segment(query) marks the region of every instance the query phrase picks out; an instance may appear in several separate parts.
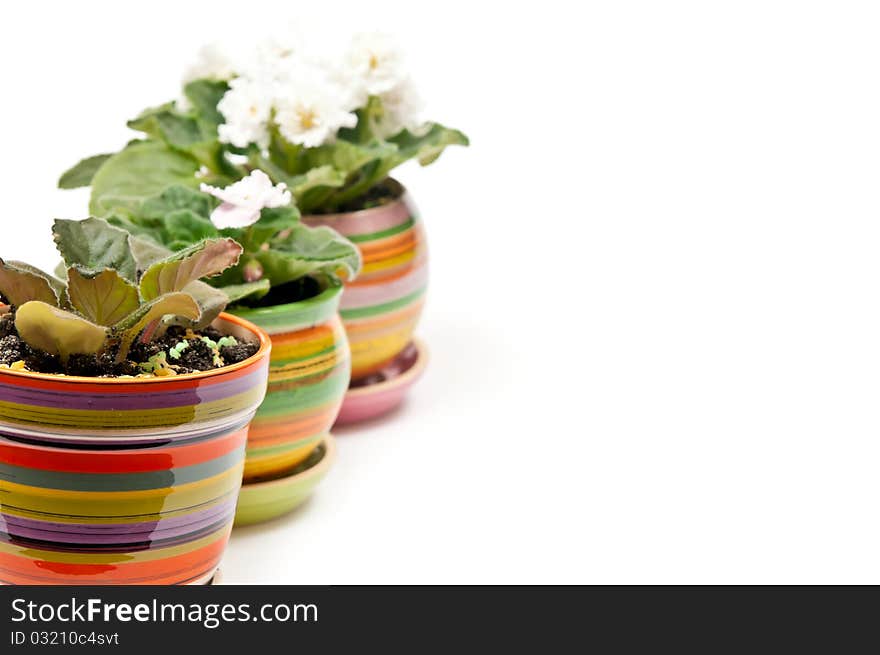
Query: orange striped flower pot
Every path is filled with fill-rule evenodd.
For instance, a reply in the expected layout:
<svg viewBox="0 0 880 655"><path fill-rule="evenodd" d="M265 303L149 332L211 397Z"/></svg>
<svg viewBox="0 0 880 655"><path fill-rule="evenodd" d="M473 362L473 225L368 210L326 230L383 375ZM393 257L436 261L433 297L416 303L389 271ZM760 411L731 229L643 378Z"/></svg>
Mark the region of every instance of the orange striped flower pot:
<svg viewBox="0 0 880 655"><path fill-rule="evenodd" d="M265 394L271 345L268 337L255 326L239 318L222 313L215 326L240 338L261 341L258 353L243 362L214 370L166 378L95 378L49 375L0 368L0 582L15 584L174 584L203 583L211 580L229 537L242 474L248 425Z"/></svg>
<svg viewBox="0 0 880 655"><path fill-rule="evenodd" d="M300 466L324 440L336 418L349 383L351 362L348 340L337 311L342 291L341 284L329 286L314 298L284 305L236 311L238 315L258 325L268 333L273 343L267 393L251 424L244 470L244 492L239 502L238 517L249 514L249 504L262 504L259 485L297 474ZM273 506L288 512L293 507L277 501ZM261 520L274 517L263 511ZM277 491L282 485L274 484L272 488Z"/></svg>
<svg viewBox="0 0 880 655"><path fill-rule="evenodd" d="M411 342L423 308L428 280L428 255L425 231L411 197L397 181L389 180L398 197L394 201L381 206L348 213L304 216L303 221L311 226L324 225L334 228L358 246L363 258L363 269L355 280L347 283L340 305L340 314L347 333L352 355L352 380L357 383L382 370L398 357Z"/></svg>

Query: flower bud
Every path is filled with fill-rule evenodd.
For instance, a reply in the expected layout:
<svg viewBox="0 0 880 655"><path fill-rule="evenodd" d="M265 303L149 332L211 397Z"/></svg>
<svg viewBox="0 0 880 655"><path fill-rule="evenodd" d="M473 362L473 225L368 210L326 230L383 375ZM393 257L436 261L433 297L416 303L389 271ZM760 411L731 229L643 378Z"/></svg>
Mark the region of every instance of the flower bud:
<svg viewBox="0 0 880 655"><path fill-rule="evenodd" d="M246 282L254 282L262 279L264 272L263 267L258 260L252 259L244 266L243 273L243 277Z"/></svg>

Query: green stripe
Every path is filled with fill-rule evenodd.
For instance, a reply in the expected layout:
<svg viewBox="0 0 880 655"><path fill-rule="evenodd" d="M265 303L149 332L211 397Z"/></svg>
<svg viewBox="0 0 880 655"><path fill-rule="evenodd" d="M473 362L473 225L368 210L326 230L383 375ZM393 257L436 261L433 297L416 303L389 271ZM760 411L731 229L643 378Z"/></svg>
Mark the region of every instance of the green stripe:
<svg viewBox="0 0 880 655"><path fill-rule="evenodd" d="M266 397L256 414L257 418L270 418L287 415L293 416L306 409L326 404L331 400L341 398L348 386L349 378L347 366L337 370L319 382L297 387L289 390L273 390L273 384L283 385L287 382L270 383ZM295 383L308 378L302 378L288 381Z"/></svg>
<svg viewBox="0 0 880 655"><path fill-rule="evenodd" d="M404 307L412 303L425 293L425 286L415 292L404 297L387 303L367 307L345 310L341 310L340 314L343 320L348 320L369 317L393 311Z"/></svg>
<svg viewBox="0 0 880 655"><path fill-rule="evenodd" d="M368 234L350 235L346 238L355 243L360 243L389 237L398 234L407 230L414 226L415 222L414 218L410 217L407 221L397 226L380 231Z"/></svg>
<svg viewBox="0 0 880 655"><path fill-rule="evenodd" d="M168 488L209 478L229 470L243 461L244 445L228 453L209 461L185 467L155 471L131 473L80 473L44 470L0 464L0 480L33 487L72 491L97 492L143 491Z"/></svg>

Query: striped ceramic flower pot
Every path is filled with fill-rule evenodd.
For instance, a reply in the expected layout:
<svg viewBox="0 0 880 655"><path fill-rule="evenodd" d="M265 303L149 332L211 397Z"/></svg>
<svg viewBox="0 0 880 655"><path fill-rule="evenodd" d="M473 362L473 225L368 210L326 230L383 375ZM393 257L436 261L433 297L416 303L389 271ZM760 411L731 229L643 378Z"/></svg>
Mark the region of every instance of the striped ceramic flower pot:
<svg viewBox="0 0 880 655"><path fill-rule="evenodd" d="M0 582L24 584L169 584L204 583L211 579L227 543L241 481L248 424L264 396L269 365L270 345L268 337L246 321L223 313L215 326L240 338L261 340L260 351L245 361L216 370L164 378L78 378L0 369Z"/></svg>
<svg viewBox="0 0 880 655"><path fill-rule="evenodd" d="M400 354L411 341L423 307L428 277L428 258L425 232L412 199L399 182L389 180L397 199L382 206L347 213L304 216L303 221L311 226L324 225L332 227L355 243L363 255L363 269L357 279L347 284L340 305L340 313L350 342L352 357L352 380L356 382L379 371Z"/></svg>
<svg viewBox="0 0 880 655"><path fill-rule="evenodd" d="M255 522L254 517L264 520L293 509L294 505L280 502L278 496L286 486L278 481L287 478L291 485L296 486L290 478L301 473L300 469L327 436L336 418L349 383L351 362L348 340L338 314L342 285L332 284L315 297L294 303L236 311L238 315L260 326L271 336L272 351L267 394L252 422L248 439L243 491L236 518L236 524ZM271 493L276 511L254 511L255 505L264 505L268 498Z"/></svg>

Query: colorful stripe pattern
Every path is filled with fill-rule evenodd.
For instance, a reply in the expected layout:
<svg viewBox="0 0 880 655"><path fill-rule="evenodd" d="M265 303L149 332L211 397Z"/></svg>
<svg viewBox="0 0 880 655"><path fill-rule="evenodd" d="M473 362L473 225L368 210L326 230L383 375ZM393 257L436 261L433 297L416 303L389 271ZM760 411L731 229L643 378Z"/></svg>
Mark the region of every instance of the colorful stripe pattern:
<svg viewBox="0 0 880 655"><path fill-rule="evenodd" d="M273 343L267 395L251 423L244 474L244 484L248 484L279 477L305 460L328 433L338 413L349 382L351 361L348 341L337 311L343 287L334 284L315 297L304 301L271 307L238 311L239 315L263 328L270 336Z"/></svg>
<svg viewBox="0 0 880 655"><path fill-rule="evenodd" d="M241 338L261 338L260 352L246 361L214 371L167 378L143 379L111 379L53 376L0 369L0 582L15 584L179 584L205 582L213 575L229 536L241 479L248 425L265 392L270 352L269 338L241 319L223 314L217 327Z"/></svg>
<svg viewBox="0 0 880 655"><path fill-rule="evenodd" d="M310 225L329 225L358 245L363 257L363 271L354 281L347 283L340 306L340 312L350 343L352 355L352 378L357 380L379 370L401 352L411 340L423 307L428 277L426 236L415 206L408 194L397 184L401 194L399 199L389 204L360 211L340 214L307 216L302 219Z"/></svg>

